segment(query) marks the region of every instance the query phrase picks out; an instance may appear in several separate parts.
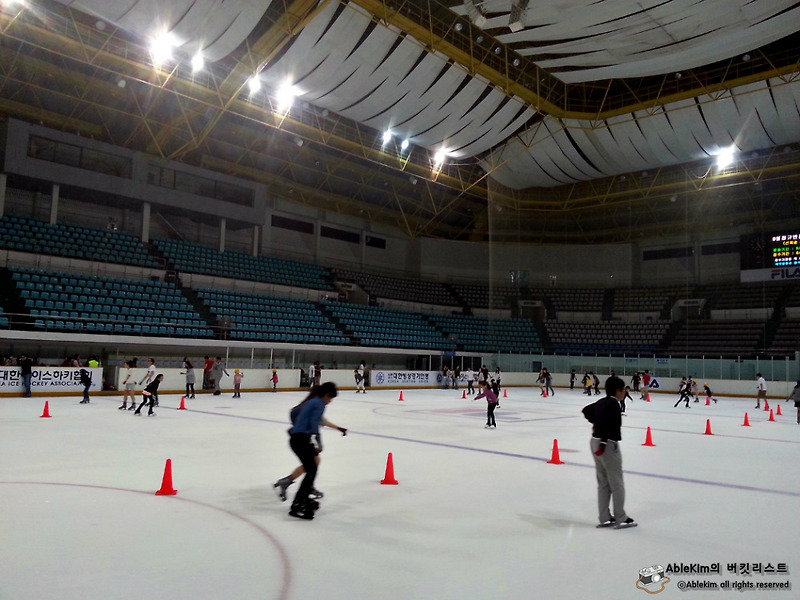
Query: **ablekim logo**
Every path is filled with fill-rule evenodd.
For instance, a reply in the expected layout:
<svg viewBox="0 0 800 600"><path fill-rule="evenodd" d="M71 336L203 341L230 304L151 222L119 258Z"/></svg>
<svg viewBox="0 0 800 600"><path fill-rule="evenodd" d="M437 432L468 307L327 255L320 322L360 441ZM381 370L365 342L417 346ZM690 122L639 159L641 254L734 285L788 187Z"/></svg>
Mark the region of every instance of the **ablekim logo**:
<svg viewBox="0 0 800 600"><path fill-rule="evenodd" d="M640 569L639 577L636 583L636 587L650 594L656 594L662 592L665 588L665 584L671 580L666 576L664 567L660 565L654 565Z"/></svg>

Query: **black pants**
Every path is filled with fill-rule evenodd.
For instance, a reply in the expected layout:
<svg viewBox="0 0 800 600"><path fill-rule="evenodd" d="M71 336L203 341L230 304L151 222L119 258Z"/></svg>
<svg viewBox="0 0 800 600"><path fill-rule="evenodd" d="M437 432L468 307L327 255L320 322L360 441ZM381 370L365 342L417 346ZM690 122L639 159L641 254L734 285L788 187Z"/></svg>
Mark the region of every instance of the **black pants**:
<svg viewBox="0 0 800 600"><path fill-rule="evenodd" d="M496 426L494 414L495 410L497 406L497 403L493 402L487 404L487 425Z"/></svg>
<svg viewBox="0 0 800 600"><path fill-rule="evenodd" d="M473 394L475 391L473 385L473 380L468 380L467 383L468 387L467 392L469 394Z"/></svg>
<svg viewBox="0 0 800 600"><path fill-rule="evenodd" d="M309 494L313 488L317 470L316 457L318 453L311 440L311 436L306 434L292 434L290 437L290 446L292 450L296 455L305 469L305 474L293 502L293 506L301 506L306 504L309 499Z"/></svg>
<svg viewBox="0 0 800 600"><path fill-rule="evenodd" d="M679 398L673 407L677 407L680 402L685 400L685 406L688 407L690 402L691 396L690 394L684 394L682 393L679 397Z"/></svg>
<svg viewBox="0 0 800 600"><path fill-rule="evenodd" d="M143 399L141 403L137 409L136 408L135 414L140 414L143 407L147 404L149 409L147 414L152 414L154 405L156 400L155 393L148 396L143 394Z"/></svg>
<svg viewBox="0 0 800 600"><path fill-rule="evenodd" d="M186 385L186 396L193 396L195 395L194 384L188 383Z"/></svg>

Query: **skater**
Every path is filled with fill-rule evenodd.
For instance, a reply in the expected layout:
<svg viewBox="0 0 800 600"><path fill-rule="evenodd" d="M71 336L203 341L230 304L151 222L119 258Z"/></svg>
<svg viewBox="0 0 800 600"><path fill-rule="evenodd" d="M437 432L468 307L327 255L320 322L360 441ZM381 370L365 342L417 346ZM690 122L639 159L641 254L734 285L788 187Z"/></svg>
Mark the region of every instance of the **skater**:
<svg viewBox="0 0 800 600"><path fill-rule="evenodd" d="M595 395L600 395L600 388L599 390L600 382L599 378L596 374L592 373L594 392Z"/></svg>
<svg viewBox="0 0 800 600"><path fill-rule="evenodd" d="M707 399L712 400L715 404L717 403L717 399L713 397L713 393L711 389L707 383L704 383L704 391L706 395Z"/></svg>
<svg viewBox="0 0 800 600"><path fill-rule="evenodd" d="M681 381L679 387L679 397L677 401L673 407L677 407L680 402L685 401L685 407L689 409L689 405L691 398L691 382L684 377Z"/></svg>
<svg viewBox="0 0 800 600"><path fill-rule="evenodd" d="M496 423L494 415L495 410L499 404L497 396L490 387L489 382L482 382L483 391L474 398L473 401L482 398L486 398L487 402L487 422L485 426L486 429L496 428Z"/></svg>
<svg viewBox="0 0 800 600"><path fill-rule="evenodd" d="M570 370L570 390L574 390L574 386L577 379L577 377L575 369Z"/></svg>
<svg viewBox="0 0 800 600"><path fill-rule="evenodd" d="M471 367L468 367L464 373L464 377L467 383L467 389L466 394L471 395L475 393L474 385L475 377L474 373Z"/></svg>
<svg viewBox="0 0 800 600"><path fill-rule="evenodd" d="M156 374L156 369L155 362L154 358L148 358L147 363L148 364L146 373L143 379L139 383L139 385L145 384L145 386L149 385L154 381ZM154 405L158 407L158 395L159 394L155 393L154 401Z"/></svg>
<svg viewBox="0 0 800 600"><path fill-rule="evenodd" d="M92 382L90 374L87 370L82 368L79 372L80 379L80 383L84 386L83 395L83 400L79 403L90 403L89 390L92 384Z"/></svg>
<svg viewBox="0 0 800 600"><path fill-rule="evenodd" d="M222 358L217 355L211 370L211 380L214 386L214 390L213 395L221 395L221 375L230 376L222 363Z"/></svg>
<svg viewBox="0 0 800 600"><path fill-rule="evenodd" d="M163 374L158 374L154 379L143 391L143 399L141 403L134 413L134 415L139 416L141 415L141 411L145 404L148 404L148 416L155 416L153 409L155 405L155 400L157 397L157 391L160 384L163 379Z"/></svg>
<svg viewBox="0 0 800 600"><path fill-rule="evenodd" d="M241 398L240 389L242 380L244 375L238 369L234 369L234 375L233 379L234 383L234 393L233 398Z"/></svg>
<svg viewBox="0 0 800 600"><path fill-rule="evenodd" d="M592 392L593 383L592 378L592 372L584 372L583 380L582 380L584 388L584 394L591 396Z"/></svg>
<svg viewBox="0 0 800 600"><path fill-rule="evenodd" d="M649 375L649 370L645 370L644 374L642 374L641 379L641 399L646 401L649 393L649 387L652 379L650 373Z"/></svg>
<svg viewBox="0 0 800 600"><path fill-rule="evenodd" d="M630 386L625 385L625 395L620 404L621 408L621 412L622 416L626 416L626 400L634 401L630 394L630 390L631 390Z"/></svg>
<svg viewBox="0 0 800 600"><path fill-rule="evenodd" d="M595 464L598 492L599 527L613 527L618 529L636 526L635 520L627 515L624 508L625 494L620 446L621 436L621 409L620 404L625 395L625 384L619 377L609 377L606 381L606 397L584 407L582 411L586 419L592 423L593 429L590 445ZM609 510L609 504L613 500L613 516Z"/></svg>
<svg viewBox="0 0 800 600"><path fill-rule="evenodd" d="M273 489L281 500L285 501L287 497L286 489L293 484L296 479L306 472L303 465L299 465L289 475L278 480L273 485ZM347 429L332 423L324 417L320 421L320 425L326 427L338 430L343 436L347 436ZM313 500L318 500L325 496L323 493L315 488L312 488L309 493L309 498ZM320 458L318 454L314 459L318 469L320 462ZM296 413L293 409L289 416L294 415L296 418Z"/></svg>
<svg viewBox="0 0 800 600"><path fill-rule="evenodd" d="M119 408L119 410L134 410L136 405L135 396L135 388L136 384L133 378L132 369L130 361L126 361L124 364L126 371L126 376L122 383L124 387L123 398L123 403ZM130 407L127 407L127 402L129 396L130 398Z"/></svg>
<svg viewBox="0 0 800 600"><path fill-rule="evenodd" d="M325 408L339 393L334 382L327 382L318 386L314 386L307 397L290 412L293 425L289 430L290 440L290 447L299 459L305 471L305 475L296 494L289 513L293 517L310 520L314 518L314 513L319 507L318 502L309 498L309 494L314 488L314 483L317 472L317 456L322 449L319 428Z"/></svg>
<svg viewBox="0 0 800 600"><path fill-rule="evenodd" d="M698 385L697 381L691 377L689 378L690 388L690 393L694 398L694 402L697 403L699 402Z"/></svg>
<svg viewBox="0 0 800 600"><path fill-rule="evenodd" d="M767 388L765 380L760 372L756 374L757 380L757 404L755 407L756 409L760 408L760 403L762 398L767 402L767 398L766 391L767 393Z"/></svg>
<svg viewBox="0 0 800 600"><path fill-rule="evenodd" d="M277 390L278 381L279 381L277 372L274 368L272 371L272 376L269 380L273 385L272 391L274 394Z"/></svg>
<svg viewBox="0 0 800 600"><path fill-rule="evenodd" d="M795 406L797 410L797 419L796 423L800 425L800 380L797 380L796 384L787 400L793 400Z"/></svg>
<svg viewBox="0 0 800 600"><path fill-rule="evenodd" d="M552 376L549 372L547 368L544 368L545 390L550 396L554 396L554 391L552 385Z"/></svg>
<svg viewBox="0 0 800 600"><path fill-rule="evenodd" d="M632 377L631 380L631 384L633 391L633 392L638 393L639 391L639 387L641 380L641 376L639 372L635 372Z"/></svg>
<svg viewBox="0 0 800 600"><path fill-rule="evenodd" d="M361 392L366 393L364 385L364 377L362 372L357 367L354 371L354 377L357 389L356 390L356 394Z"/></svg>
<svg viewBox="0 0 800 600"><path fill-rule="evenodd" d="M196 380L194 369L192 363L189 361L188 357L184 357L184 371L180 374L185 374L186 378L186 390L185 397L191 399L195 399L195 391L194 387Z"/></svg>

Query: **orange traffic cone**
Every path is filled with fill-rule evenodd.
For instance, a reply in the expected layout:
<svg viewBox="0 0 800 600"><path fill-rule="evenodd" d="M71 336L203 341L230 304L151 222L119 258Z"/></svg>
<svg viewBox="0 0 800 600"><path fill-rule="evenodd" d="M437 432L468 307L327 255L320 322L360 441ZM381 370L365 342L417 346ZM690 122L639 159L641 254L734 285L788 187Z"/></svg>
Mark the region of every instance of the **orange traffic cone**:
<svg viewBox="0 0 800 600"><path fill-rule="evenodd" d="M503 392L503 398L507 398L508 397L507 394L507 390L504 389Z"/></svg>
<svg viewBox="0 0 800 600"><path fill-rule="evenodd" d="M388 453L387 461L384 479L380 483L383 485L398 485L399 482L395 479L393 464L393 457L392 453Z"/></svg>
<svg viewBox="0 0 800 600"><path fill-rule="evenodd" d="M781 407L779 403L777 406L776 416L782 416Z"/></svg>
<svg viewBox="0 0 800 600"><path fill-rule="evenodd" d="M712 430L711 432L710 420L707 419L707 423L705 433L704 431L704 435L713 435Z"/></svg>
<svg viewBox="0 0 800 600"><path fill-rule="evenodd" d="M646 399L646 402L651 402L650 395L648 392Z"/></svg>
<svg viewBox="0 0 800 600"><path fill-rule="evenodd" d="M766 411L770 410L769 407L768 401L765 398L765 406L764 411Z"/></svg>
<svg viewBox="0 0 800 600"><path fill-rule="evenodd" d="M651 429L648 425L646 435L646 439L644 444L641 445L645 446L655 446L655 445L652 440Z"/></svg>
<svg viewBox="0 0 800 600"><path fill-rule="evenodd" d="M462 393L462 399L466 399L466 391L465 389Z"/></svg>
<svg viewBox="0 0 800 600"><path fill-rule="evenodd" d="M560 459L557 439L554 439L552 451L552 455L551 460L547 461L547 464L564 464Z"/></svg>
<svg viewBox="0 0 800 600"><path fill-rule="evenodd" d="M547 390L546 387L543 391L543 397L547 398L548 394L547 395Z"/></svg>
<svg viewBox="0 0 800 600"><path fill-rule="evenodd" d="M51 418L51 416L49 412L49 401L45 401L43 412L40 418Z"/></svg>
<svg viewBox="0 0 800 600"><path fill-rule="evenodd" d="M166 462L164 473L162 481L161 489L154 493L156 495L176 495L178 491L173 488L172 479L172 468L171 459L167 459Z"/></svg>
<svg viewBox="0 0 800 600"><path fill-rule="evenodd" d="M185 396L182 396L179 408L176 410L186 410L185 403Z"/></svg>
<svg viewBox="0 0 800 600"><path fill-rule="evenodd" d="M746 411L744 418L744 421L742 425L743 426L751 427L749 426L751 426L749 421L748 414Z"/></svg>
<svg viewBox="0 0 800 600"><path fill-rule="evenodd" d="M707 397L706 400L705 406L709 406L710 404L710 397Z"/></svg>
<svg viewBox="0 0 800 600"><path fill-rule="evenodd" d="M773 410L770 410L770 415L768 421L775 422L774 413L773 415Z"/></svg>
<svg viewBox="0 0 800 600"><path fill-rule="evenodd" d="M403 393L401 390L400 393L398 401L403 401Z"/></svg>

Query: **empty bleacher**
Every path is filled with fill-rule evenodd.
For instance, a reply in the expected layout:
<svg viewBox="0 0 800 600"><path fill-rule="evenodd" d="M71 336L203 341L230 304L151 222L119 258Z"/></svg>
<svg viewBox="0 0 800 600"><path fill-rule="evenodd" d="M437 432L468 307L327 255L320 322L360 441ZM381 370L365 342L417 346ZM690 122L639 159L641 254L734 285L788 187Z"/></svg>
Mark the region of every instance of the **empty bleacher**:
<svg viewBox="0 0 800 600"><path fill-rule="evenodd" d="M96 229L70 224L48 224L32 218L10 215L5 215L0 220L0 248L4 249L37 254L53 255L98 262L115 263L143 267L158 268L159 264L136 237L118 230Z"/></svg>
<svg viewBox="0 0 800 600"><path fill-rule="evenodd" d="M350 271L337 269L335 275L338 280L356 283L372 296L398 300L415 303L421 303L451 306L456 306L460 305L459 301L452 295L445 284L437 282L414 280L373 274L364 272Z"/></svg>
<svg viewBox="0 0 800 600"><path fill-rule="evenodd" d="M174 284L157 281L140 281L101 277L64 272L48 271L11 267L12 279L24 306L30 313L35 328L53 331L80 331L94 333L119 333L137 335L210 338L213 332Z"/></svg>
<svg viewBox="0 0 800 600"><path fill-rule="evenodd" d="M217 290L205 288L196 290L199 298L227 333L231 339L336 345L346 344L350 342L321 311L316 305L310 302L272 296Z"/></svg>
<svg viewBox="0 0 800 600"><path fill-rule="evenodd" d="M684 322L673 338L666 352L672 354L699 356L732 357L757 354L765 330L766 322L756 320L721 320L717 321L697 319L692 319Z"/></svg>
<svg viewBox="0 0 800 600"><path fill-rule="evenodd" d="M206 246L176 240L156 239L153 244L171 264L178 271L269 283L309 289L332 291L330 271L324 267L306 262L265 255L254 256L240 252L232 251L220 252Z"/></svg>
<svg viewBox="0 0 800 600"><path fill-rule="evenodd" d="M421 349L444 350L452 349L453 345L449 342L431 325L420 314L379 307L356 305L335 301L328 301L323 304L324 308L354 337L359 339L360 344L364 346L391 347Z"/></svg>
<svg viewBox="0 0 800 600"><path fill-rule="evenodd" d="M581 354L586 353L626 353L630 354L645 353L654 353L661 346L670 326L670 321L661 321L634 323L604 321L592 322L563 322L550 320L545 322L545 330L553 350L557 353Z"/></svg>
<svg viewBox="0 0 800 600"><path fill-rule="evenodd" d="M462 315L447 315L431 314L426 316L459 349L466 351L485 352L507 352L520 353L541 352L543 348L538 334L532 321L525 319L506 319L490 318Z"/></svg>

